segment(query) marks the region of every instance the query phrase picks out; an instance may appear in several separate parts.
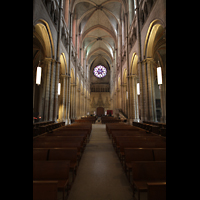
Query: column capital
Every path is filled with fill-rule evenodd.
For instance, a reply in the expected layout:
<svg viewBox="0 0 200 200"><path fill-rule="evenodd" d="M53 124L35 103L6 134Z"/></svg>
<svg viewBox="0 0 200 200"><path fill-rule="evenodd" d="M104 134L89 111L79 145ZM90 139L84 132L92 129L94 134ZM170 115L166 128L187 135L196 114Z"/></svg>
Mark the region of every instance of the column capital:
<svg viewBox="0 0 200 200"><path fill-rule="evenodd" d="M46 57L46 59L45 57L43 61L44 63L45 64L50 64L54 59Z"/></svg>

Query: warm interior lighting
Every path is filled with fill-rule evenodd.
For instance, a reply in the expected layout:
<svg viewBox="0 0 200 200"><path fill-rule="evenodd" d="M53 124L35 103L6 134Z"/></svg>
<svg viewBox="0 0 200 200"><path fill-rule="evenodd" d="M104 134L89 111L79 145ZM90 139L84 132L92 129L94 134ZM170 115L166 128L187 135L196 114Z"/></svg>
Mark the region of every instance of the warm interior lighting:
<svg viewBox="0 0 200 200"><path fill-rule="evenodd" d="M158 67L157 70L157 75L158 85L162 84L162 72L161 67Z"/></svg>
<svg viewBox="0 0 200 200"><path fill-rule="evenodd" d="M42 68L38 66L37 68L36 77L36 84L39 85L40 85L41 81L41 74Z"/></svg>
<svg viewBox="0 0 200 200"><path fill-rule="evenodd" d="M128 91L126 91L126 98L128 101Z"/></svg>
<svg viewBox="0 0 200 200"><path fill-rule="evenodd" d="M58 95L60 95L60 93L61 83L58 83Z"/></svg>
<svg viewBox="0 0 200 200"><path fill-rule="evenodd" d="M137 95L140 95L140 83L137 83Z"/></svg>

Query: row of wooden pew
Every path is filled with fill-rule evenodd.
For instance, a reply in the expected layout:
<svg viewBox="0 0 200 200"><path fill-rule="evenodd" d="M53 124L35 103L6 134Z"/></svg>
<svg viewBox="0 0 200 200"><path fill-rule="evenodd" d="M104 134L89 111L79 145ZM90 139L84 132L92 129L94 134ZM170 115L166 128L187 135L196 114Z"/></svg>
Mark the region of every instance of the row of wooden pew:
<svg viewBox="0 0 200 200"><path fill-rule="evenodd" d="M146 121L142 121L144 122L132 122L132 125L138 127L142 128L148 131L148 132L152 132L157 134L159 135L166 136L166 123L154 122Z"/></svg>
<svg viewBox="0 0 200 200"><path fill-rule="evenodd" d="M133 126L127 124L115 123L106 124L106 129L107 133L112 140L113 146L119 158L126 175L132 186L134 199L137 190L138 194L138 200L140 200L140 192L147 192L148 200L166 200L166 137L161 136L151 132L139 127Z"/></svg>
<svg viewBox="0 0 200 200"><path fill-rule="evenodd" d="M33 200L45 199L52 200L56 200L60 193L57 191L61 191L62 193L63 200L67 198L77 173L78 168L80 160L84 152L84 150L89 140L92 128L92 124L87 124L76 123L69 125L60 127L56 129L52 130L52 132L47 132L41 135L37 136L33 138Z"/></svg>
<svg viewBox="0 0 200 200"><path fill-rule="evenodd" d="M49 121L47 122L42 122L34 123L33 126L33 137L37 136L38 135L42 134L46 132L50 132L55 129L61 127L65 125L65 122L59 122L55 123L54 121Z"/></svg>
<svg viewBox="0 0 200 200"><path fill-rule="evenodd" d="M122 121L119 119L117 119L113 117L108 116L104 116L102 117L101 118L102 124L113 123L117 123Z"/></svg>

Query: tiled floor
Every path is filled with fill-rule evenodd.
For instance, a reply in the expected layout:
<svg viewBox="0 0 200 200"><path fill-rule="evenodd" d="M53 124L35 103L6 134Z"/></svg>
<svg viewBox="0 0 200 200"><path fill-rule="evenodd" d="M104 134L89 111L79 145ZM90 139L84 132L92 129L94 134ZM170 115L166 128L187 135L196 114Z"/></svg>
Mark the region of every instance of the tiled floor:
<svg viewBox="0 0 200 200"><path fill-rule="evenodd" d="M115 152L111 141L106 133L105 124L92 124L93 127L90 139L90 141L87 145L79 165L76 178L73 184L69 195L67 200L133 200L132 191L131 186L123 170L120 162Z"/></svg>

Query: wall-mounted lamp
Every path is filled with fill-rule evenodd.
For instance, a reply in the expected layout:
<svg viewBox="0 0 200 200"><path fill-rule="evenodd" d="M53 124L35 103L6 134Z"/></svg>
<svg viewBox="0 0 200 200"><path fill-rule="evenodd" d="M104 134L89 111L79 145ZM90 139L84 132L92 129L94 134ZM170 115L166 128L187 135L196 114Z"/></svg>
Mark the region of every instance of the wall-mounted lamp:
<svg viewBox="0 0 200 200"><path fill-rule="evenodd" d="M43 68L39 67L40 61L39 62L36 73L36 84L39 85L41 84L41 75L42 69Z"/></svg>
<svg viewBox="0 0 200 200"><path fill-rule="evenodd" d="M137 83L137 95L140 95L140 83Z"/></svg>
<svg viewBox="0 0 200 200"><path fill-rule="evenodd" d="M159 62L158 60L157 74L158 85L161 85L162 83L162 72L161 67L159 63Z"/></svg>
<svg viewBox="0 0 200 200"><path fill-rule="evenodd" d="M60 95L61 83L58 83L58 95Z"/></svg>

